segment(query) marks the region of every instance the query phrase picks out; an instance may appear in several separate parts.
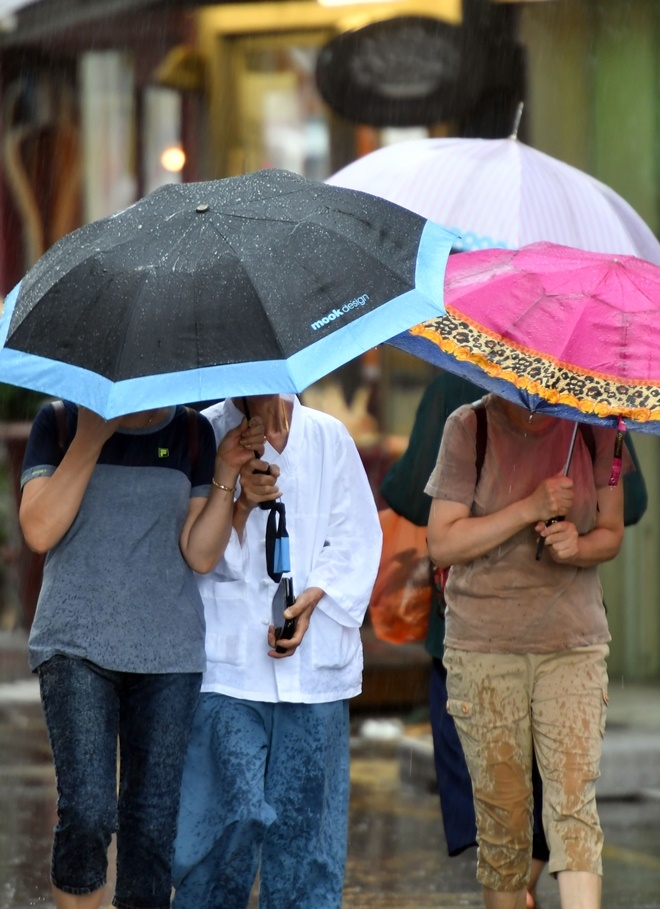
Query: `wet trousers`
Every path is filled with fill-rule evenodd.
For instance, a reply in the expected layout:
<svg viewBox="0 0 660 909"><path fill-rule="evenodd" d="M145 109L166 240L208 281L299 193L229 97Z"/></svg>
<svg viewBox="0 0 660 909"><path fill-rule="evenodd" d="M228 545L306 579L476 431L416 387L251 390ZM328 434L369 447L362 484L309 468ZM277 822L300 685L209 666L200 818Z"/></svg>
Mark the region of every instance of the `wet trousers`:
<svg viewBox="0 0 660 909"><path fill-rule="evenodd" d="M447 849L449 856L459 855L468 848L476 846L476 822L471 779L453 718L447 711L447 700L446 669L439 658L432 658L429 698L430 718L433 740L435 768ZM533 826L532 857L546 863L550 857L542 821L542 785L537 763L533 754L532 773L533 801Z"/></svg>
<svg viewBox="0 0 660 909"><path fill-rule="evenodd" d="M58 794L58 820L54 835L51 878L56 888L73 895L87 895L105 886L108 848L113 833L117 830L117 874L114 905L120 909L167 909L171 901L171 862L183 762L202 674L139 675L105 670L88 661L56 655L38 668L41 696L55 766ZM117 743L119 738L119 790L117 790Z"/></svg>
<svg viewBox="0 0 660 909"><path fill-rule="evenodd" d="M602 833L597 812L595 796L605 723L607 694L606 644L546 654L487 654L446 648L444 662L447 669L448 711L454 718L472 781L477 823L478 858L477 877L482 885L496 891L514 891L526 887L531 865L532 843L532 752L536 754L543 785L543 823L550 851L549 872L572 870L602 874Z"/></svg>
<svg viewBox="0 0 660 909"><path fill-rule="evenodd" d="M215 693L201 693L184 770L174 864L175 909L245 909L259 868L259 907L267 909L340 909L346 858L349 779L349 739L348 704L345 700L323 704L265 703L241 700Z"/></svg>

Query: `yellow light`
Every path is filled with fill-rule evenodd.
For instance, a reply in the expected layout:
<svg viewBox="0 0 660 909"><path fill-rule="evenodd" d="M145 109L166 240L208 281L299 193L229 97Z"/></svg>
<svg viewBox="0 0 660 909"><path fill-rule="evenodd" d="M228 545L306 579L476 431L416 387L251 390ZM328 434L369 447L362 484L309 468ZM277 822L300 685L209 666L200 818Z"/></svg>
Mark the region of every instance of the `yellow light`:
<svg viewBox="0 0 660 909"><path fill-rule="evenodd" d="M369 3L388 3L397 2L397 0L317 0L319 5L327 7L345 6L347 5L358 6Z"/></svg>
<svg viewBox="0 0 660 909"><path fill-rule="evenodd" d="M169 172L180 172L183 168L185 164L186 158L185 154L181 148L176 146L172 146L164 150L161 156L161 164L163 168Z"/></svg>

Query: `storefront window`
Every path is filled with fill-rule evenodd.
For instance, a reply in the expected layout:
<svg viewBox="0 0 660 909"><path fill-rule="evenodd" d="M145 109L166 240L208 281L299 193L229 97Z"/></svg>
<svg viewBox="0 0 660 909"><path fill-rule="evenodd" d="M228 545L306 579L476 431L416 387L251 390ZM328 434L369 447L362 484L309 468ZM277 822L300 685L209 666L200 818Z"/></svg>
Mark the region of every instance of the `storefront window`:
<svg viewBox="0 0 660 909"><path fill-rule="evenodd" d="M144 178L144 192L148 193L162 185L170 183L181 183L185 158L181 141L181 96L179 92L166 88L150 86L144 90L143 99L142 146L142 162Z"/></svg>
<svg viewBox="0 0 660 909"><path fill-rule="evenodd" d="M239 93L239 133L245 161L244 170L250 171L266 167L283 168L321 181L330 173L328 114L315 88L314 77L318 41L279 36L236 39L233 43L233 62Z"/></svg>
<svg viewBox="0 0 660 909"><path fill-rule="evenodd" d="M127 207L136 200L137 189L134 133L135 123L133 62L131 56L122 52L107 51L103 52L89 52L82 55L80 64L81 110L84 170L83 191L85 221L93 221Z"/></svg>

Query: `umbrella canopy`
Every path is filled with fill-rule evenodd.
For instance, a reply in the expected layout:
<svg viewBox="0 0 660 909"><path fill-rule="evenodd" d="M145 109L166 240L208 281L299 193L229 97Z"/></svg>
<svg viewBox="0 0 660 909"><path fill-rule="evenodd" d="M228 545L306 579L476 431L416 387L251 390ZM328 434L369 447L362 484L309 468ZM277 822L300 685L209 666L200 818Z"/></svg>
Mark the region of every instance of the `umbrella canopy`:
<svg viewBox="0 0 660 909"><path fill-rule="evenodd" d="M526 408L582 422L602 424L617 428L621 417L627 429L660 433L660 347L657 340L660 329L660 268L637 258L590 253L549 243L538 243L516 250L495 249L454 254L448 263L445 288L446 315L417 325L389 342Z"/></svg>
<svg viewBox="0 0 660 909"><path fill-rule="evenodd" d="M629 204L609 187L577 169L513 139L426 139L397 143L366 155L330 177L327 182L376 194L457 231L462 237L457 249L466 250L496 247L514 248L544 240L588 250L634 255L660 265L660 244L648 226Z"/></svg>
<svg viewBox="0 0 660 909"><path fill-rule="evenodd" d="M407 210L374 196L310 181L286 171L270 170L218 181L164 186L120 213L85 226L64 237L43 256L8 297L0 326L0 380L73 400L107 417L175 403L246 394L298 391L378 343L424 319L444 312L442 301L444 269L455 235Z"/></svg>

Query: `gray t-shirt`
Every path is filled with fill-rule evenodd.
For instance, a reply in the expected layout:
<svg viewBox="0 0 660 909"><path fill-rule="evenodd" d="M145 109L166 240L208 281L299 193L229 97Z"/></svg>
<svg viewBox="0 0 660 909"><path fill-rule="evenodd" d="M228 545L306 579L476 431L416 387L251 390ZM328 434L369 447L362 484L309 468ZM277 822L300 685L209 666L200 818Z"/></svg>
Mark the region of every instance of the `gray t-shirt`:
<svg viewBox="0 0 660 909"><path fill-rule="evenodd" d="M185 408L172 408L166 420L147 431L117 431L104 446L85 493L78 514L64 538L47 554L42 587L29 640L29 662L33 670L53 655L60 654L86 659L106 669L139 673L199 672L205 669L203 608L194 577L179 548L179 538L192 496L208 496L214 466L215 440L209 422L200 415L195 415L197 430L191 430ZM36 416L24 462L22 485L35 477L52 475L62 456L53 407L48 405ZM72 439L77 421L77 408L66 404L67 438Z"/></svg>

